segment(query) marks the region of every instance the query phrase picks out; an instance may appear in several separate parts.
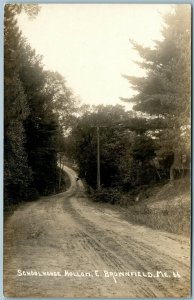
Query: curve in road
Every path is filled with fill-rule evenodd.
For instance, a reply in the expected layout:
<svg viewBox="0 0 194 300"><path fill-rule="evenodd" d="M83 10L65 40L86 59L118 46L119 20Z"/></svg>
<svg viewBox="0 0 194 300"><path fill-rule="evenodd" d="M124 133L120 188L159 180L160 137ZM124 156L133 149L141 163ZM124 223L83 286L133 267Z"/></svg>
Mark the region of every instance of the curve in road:
<svg viewBox="0 0 194 300"><path fill-rule="evenodd" d="M9 297L104 297L110 298L161 297L188 297L190 293L190 251L189 240L180 236L154 230L141 226L132 225L123 218L121 209L113 210L110 205L91 202L86 196L81 180L76 181L76 173L64 165L64 169L70 177L71 185L68 191L51 197L42 197L39 201L26 203L20 206L6 222L4 228L4 296Z"/></svg>

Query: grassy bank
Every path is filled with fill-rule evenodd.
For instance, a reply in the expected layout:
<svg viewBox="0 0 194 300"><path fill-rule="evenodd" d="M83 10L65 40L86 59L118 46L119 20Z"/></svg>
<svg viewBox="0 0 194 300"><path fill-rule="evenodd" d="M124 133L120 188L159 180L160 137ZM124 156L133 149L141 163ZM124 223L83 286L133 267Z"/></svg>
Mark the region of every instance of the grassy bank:
<svg viewBox="0 0 194 300"><path fill-rule="evenodd" d="M116 191L111 191L108 195L108 191L104 191L104 197L102 192L94 201L108 202L115 210L120 210L117 205L121 206L122 214L125 216L126 220L134 224L146 226L150 228L186 236L190 236L191 212L190 182L188 178L176 180L172 183L162 184L142 189L138 194L139 195L130 192L127 194L121 195ZM113 206L110 204L117 204Z"/></svg>
<svg viewBox="0 0 194 300"><path fill-rule="evenodd" d="M137 224L141 224L155 229L162 230L177 234L188 236L190 235L191 213L191 205L190 188L190 184L188 179L183 179L181 180L176 180L173 184L169 183L160 188L156 188L152 191L152 195L146 199L144 199L128 209L128 219L132 222Z"/></svg>

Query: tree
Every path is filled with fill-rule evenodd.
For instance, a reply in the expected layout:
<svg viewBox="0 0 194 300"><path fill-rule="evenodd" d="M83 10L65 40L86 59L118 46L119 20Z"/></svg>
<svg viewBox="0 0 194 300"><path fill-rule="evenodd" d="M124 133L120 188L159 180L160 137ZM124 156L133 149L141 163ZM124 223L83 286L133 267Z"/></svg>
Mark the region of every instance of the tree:
<svg viewBox="0 0 194 300"><path fill-rule="evenodd" d="M26 4L6 4L5 9L5 73L4 87L5 93L5 197L17 200L28 199L37 196L37 192L41 194L47 194L55 191L58 180L58 156L63 146L64 130L68 129L70 125L71 115L74 109L74 100L73 93L66 86L64 78L59 74L43 70L42 57L35 52L22 36L17 25L17 15L24 10L30 17L34 17L38 12L40 8L36 5Z"/></svg>
<svg viewBox="0 0 194 300"><path fill-rule="evenodd" d="M58 163L61 170L61 163L64 150L64 134L70 129L72 120L74 119L73 114L75 111L75 99L71 90L66 85L65 79L58 73L44 70L42 64L42 58L25 42L23 43L22 62L20 69L20 76L26 93L30 111L29 115L25 122L25 128L27 137L26 142L26 148L28 155L28 161L33 173L35 187L36 187L40 194L46 194L56 191L60 186L61 171L59 171L58 173Z"/></svg>
<svg viewBox="0 0 194 300"><path fill-rule="evenodd" d="M79 169L80 177L84 178L88 184L94 188L97 186L97 129L99 126L100 136L100 155L101 183L103 187L112 187L122 185L122 178L120 165L121 159L124 155L125 152L128 147L130 135L128 128L124 128L120 125L129 118L129 113L124 111L123 106L105 106L101 105L93 108L93 111L84 114L84 115L77 119L77 124L73 129L69 138L69 144L72 144L69 150L72 157L77 161Z"/></svg>
<svg viewBox="0 0 194 300"><path fill-rule="evenodd" d="M28 187L31 180L31 172L27 163L27 154L24 148L25 137L26 138L23 125L24 120L29 116L29 109L25 94L19 74L19 66L21 59L20 53L22 37L18 27L17 26L16 15L18 6L16 5L5 4L4 25L4 112L5 110L4 119L4 154L5 152L4 162L5 198L6 203L10 199L14 199L22 197L26 198L26 188Z"/></svg>
<svg viewBox="0 0 194 300"><path fill-rule="evenodd" d="M64 133L69 130L74 122L75 118L75 115L77 111L76 104L77 106L77 102L72 90L68 87L67 86L65 79L62 75L57 72L47 71L45 71L45 79L44 92L50 100L51 101L49 105L51 106L54 113L56 114L60 124L61 128L63 128Z"/></svg>
<svg viewBox="0 0 194 300"><path fill-rule="evenodd" d="M131 99L127 100L134 103L133 107L136 111L145 113L150 120L150 122L155 124L152 130L152 136L157 139L160 147L158 153L159 156L171 157L170 178L174 180L174 168L183 168L183 153L189 155L190 104L191 91L191 87L190 83L191 79L191 9L190 5L175 5L173 12L164 16L164 24L162 32L163 36L163 41L155 41L155 46L153 49L144 47L133 41L131 42L143 60L139 65L146 70L146 75L141 78L130 76L124 76L132 85L138 94Z"/></svg>
<svg viewBox="0 0 194 300"><path fill-rule="evenodd" d="M30 113L24 122L24 126L26 134L26 139L25 148L28 155L28 163L32 171L33 179L33 185L40 194L47 194L53 192L56 186L57 152L57 146L55 143L55 136L59 125L57 117L53 111L52 100L45 92L46 76L43 68L41 56L37 55L33 49L23 40L21 55L22 58L20 66L20 76L26 96L30 111Z"/></svg>
<svg viewBox="0 0 194 300"><path fill-rule="evenodd" d="M45 71L45 83L44 87L43 92L46 96L47 101L48 105L47 105L52 112L55 116L58 122L58 126L55 132L54 144L56 148L57 154L57 159L59 168L58 191L61 187L62 171L62 162L65 155L66 149L65 136L68 135L75 121L76 117L77 108L76 107L77 101L74 95L72 90L67 86L65 79L62 75L57 72Z"/></svg>

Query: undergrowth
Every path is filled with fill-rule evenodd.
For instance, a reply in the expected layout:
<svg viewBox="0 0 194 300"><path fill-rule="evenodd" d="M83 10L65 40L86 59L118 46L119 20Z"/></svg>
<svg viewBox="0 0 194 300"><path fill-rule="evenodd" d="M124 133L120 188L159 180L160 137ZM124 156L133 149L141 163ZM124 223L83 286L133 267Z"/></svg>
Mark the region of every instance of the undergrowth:
<svg viewBox="0 0 194 300"><path fill-rule="evenodd" d="M126 220L134 224L147 226L148 227L159 230L186 236L190 236L191 214L190 183L189 178L182 179L176 180L173 183L159 184L151 186L146 186L124 193L116 189L103 189L92 193L93 201L104 202L125 207L124 213Z"/></svg>

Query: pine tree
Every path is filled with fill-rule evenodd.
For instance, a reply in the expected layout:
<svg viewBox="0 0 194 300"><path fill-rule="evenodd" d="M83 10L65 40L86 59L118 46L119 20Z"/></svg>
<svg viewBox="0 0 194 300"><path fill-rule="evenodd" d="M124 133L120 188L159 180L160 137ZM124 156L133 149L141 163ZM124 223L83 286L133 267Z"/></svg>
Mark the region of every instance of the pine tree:
<svg viewBox="0 0 194 300"><path fill-rule="evenodd" d="M4 141L5 149L4 163L5 197L6 202L10 199L14 199L26 196L25 193L31 179L30 170L27 163L27 154L24 148L24 144L26 136L24 131L23 122L29 114L29 108L26 100L26 96L23 89L22 83L19 76L19 72L21 41L21 34L17 25L14 8L10 5L5 5L4 30L4 109L5 113L4 118Z"/></svg>
<svg viewBox="0 0 194 300"><path fill-rule="evenodd" d="M155 41L155 47L152 49L142 46L131 40L133 45L143 60L139 65L146 70L146 74L143 78L139 78L131 76L124 76L132 85L139 94L128 100L134 103L133 108L137 111L147 114L147 118L150 118L150 122L155 124L152 129L152 136L158 139L160 147L158 155L172 157L170 172L170 178L174 179L174 168L183 168L183 156L189 153L190 106L191 90L191 9L190 5L176 5L173 12L164 16L164 24L162 32L163 36L163 41Z"/></svg>
<svg viewBox="0 0 194 300"><path fill-rule="evenodd" d="M4 82L5 102L5 197L18 200L29 199L37 196L37 192L41 194L48 194L55 191L58 178L58 156L63 146L63 129L68 129L70 125L73 111L74 111L74 97L72 91L66 87L64 78L58 73L49 72L44 70L42 62L42 57L35 52L22 36L17 25L17 16L21 11L25 11L30 17L34 17L38 13L39 9L38 5L28 4L6 4L5 9L5 78Z"/></svg>

